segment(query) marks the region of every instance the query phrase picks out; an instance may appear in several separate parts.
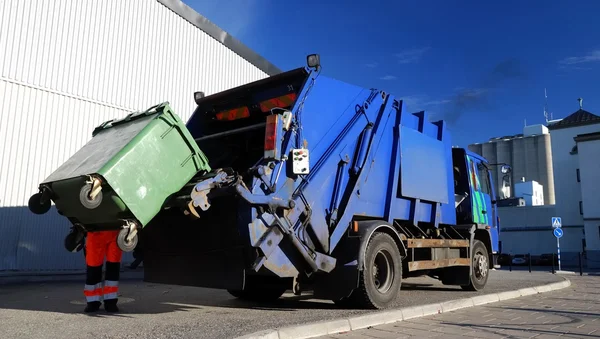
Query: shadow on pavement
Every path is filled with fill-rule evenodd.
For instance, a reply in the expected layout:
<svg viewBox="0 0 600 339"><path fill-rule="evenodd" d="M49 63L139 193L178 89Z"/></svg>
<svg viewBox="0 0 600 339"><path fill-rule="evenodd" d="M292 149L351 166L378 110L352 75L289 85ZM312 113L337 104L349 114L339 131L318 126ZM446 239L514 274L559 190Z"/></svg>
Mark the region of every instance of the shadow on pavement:
<svg viewBox="0 0 600 339"><path fill-rule="evenodd" d="M137 280L121 280L119 303L120 312L115 314L106 313L103 308L98 312L85 315L96 316L112 316L125 317L137 314L154 314L200 310L204 313L228 313L226 308L291 312L308 309L332 310L345 308L327 300L313 300L311 291L306 291L298 297L289 292L276 301L261 303L242 301L230 295L227 291L192 287L164 285L147 283ZM85 302L82 291L83 283L71 282L55 282L33 283L5 286L0 286L0 311L9 309L64 313L69 314L83 313ZM441 291L452 292L457 290L455 286L441 286L434 283L405 283L401 286L403 291Z"/></svg>

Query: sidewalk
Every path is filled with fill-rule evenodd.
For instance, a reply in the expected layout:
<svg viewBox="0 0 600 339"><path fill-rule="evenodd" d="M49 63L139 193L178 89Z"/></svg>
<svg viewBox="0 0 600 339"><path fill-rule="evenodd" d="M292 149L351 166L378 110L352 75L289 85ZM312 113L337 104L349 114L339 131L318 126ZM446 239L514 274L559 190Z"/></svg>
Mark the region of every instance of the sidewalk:
<svg viewBox="0 0 600 339"><path fill-rule="evenodd" d="M572 285L566 289L479 306L433 316L412 319L381 326L321 337L322 338L342 338L346 339L363 338L380 338L384 339L413 337L420 338L499 338L600 338L600 275L568 275Z"/></svg>

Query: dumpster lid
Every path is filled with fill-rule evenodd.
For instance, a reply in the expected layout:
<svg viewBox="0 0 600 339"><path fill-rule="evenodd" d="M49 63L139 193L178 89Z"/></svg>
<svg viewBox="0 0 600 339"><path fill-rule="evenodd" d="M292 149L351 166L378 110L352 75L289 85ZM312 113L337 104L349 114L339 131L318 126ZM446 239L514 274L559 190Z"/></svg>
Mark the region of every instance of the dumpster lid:
<svg viewBox="0 0 600 339"><path fill-rule="evenodd" d="M129 122L145 117L155 114L160 114L163 112L164 108L168 106L170 102L164 102L151 107L144 111L133 112L124 117L120 119L114 119L108 120L104 122L95 128L92 133L92 136L96 136L102 130L120 125Z"/></svg>

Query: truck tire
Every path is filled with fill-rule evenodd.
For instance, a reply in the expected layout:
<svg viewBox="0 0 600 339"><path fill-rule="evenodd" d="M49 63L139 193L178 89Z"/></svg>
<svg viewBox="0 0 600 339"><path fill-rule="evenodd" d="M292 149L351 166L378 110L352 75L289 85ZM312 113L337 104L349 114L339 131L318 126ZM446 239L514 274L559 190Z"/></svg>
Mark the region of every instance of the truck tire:
<svg viewBox="0 0 600 339"><path fill-rule="evenodd" d="M479 240L474 240L472 250L472 267L470 277L470 283L467 285L462 285L463 290L472 291L477 291L482 290L485 286L487 282L489 275L489 254L487 249L483 242Z"/></svg>
<svg viewBox="0 0 600 339"><path fill-rule="evenodd" d="M362 308L381 309L388 307L392 302L396 300L401 288L402 278L402 270L401 255L395 240L389 235L385 233L376 233L370 239L366 249L365 258L364 269L360 272L358 288L354 290L347 300L340 300L335 303L341 306L354 305Z"/></svg>

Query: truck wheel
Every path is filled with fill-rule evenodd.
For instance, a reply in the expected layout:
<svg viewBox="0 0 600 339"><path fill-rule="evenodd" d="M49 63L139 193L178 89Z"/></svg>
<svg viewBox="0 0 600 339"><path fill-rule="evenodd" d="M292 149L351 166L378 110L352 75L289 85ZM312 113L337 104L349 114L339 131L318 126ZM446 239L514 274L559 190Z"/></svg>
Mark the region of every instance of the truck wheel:
<svg viewBox="0 0 600 339"><path fill-rule="evenodd" d="M360 272L359 283L359 287L353 291L349 298L351 303L360 307L380 309L388 307L397 297L401 287L402 271L401 256L397 244L391 236L385 233L376 233L369 241L366 251L364 269ZM343 300L340 304L347 304Z"/></svg>
<svg viewBox="0 0 600 339"><path fill-rule="evenodd" d="M42 200L42 193L36 193L31 196L28 202L28 207L31 212L37 214L44 214L48 212L50 210L51 206L51 202L49 199L43 203L41 202Z"/></svg>
<svg viewBox="0 0 600 339"><path fill-rule="evenodd" d="M489 275L489 255L486 247L482 242L478 240L474 240L473 244L472 253L472 266L470 278L470 284L461 286L464 290L471 291L478 291L484 288L487 282Z"/></svg>

